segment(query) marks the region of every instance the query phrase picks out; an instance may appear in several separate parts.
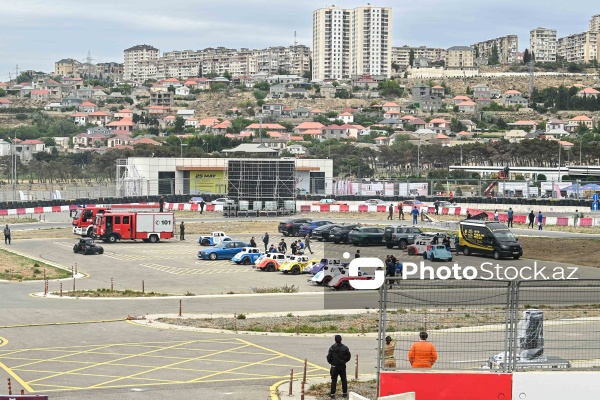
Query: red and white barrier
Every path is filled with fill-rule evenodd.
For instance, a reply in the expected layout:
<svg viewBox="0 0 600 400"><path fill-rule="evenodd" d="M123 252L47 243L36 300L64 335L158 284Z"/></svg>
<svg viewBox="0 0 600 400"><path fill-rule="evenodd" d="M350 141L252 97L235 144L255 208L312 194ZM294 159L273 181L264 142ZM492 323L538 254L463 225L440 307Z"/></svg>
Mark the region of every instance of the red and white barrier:
<svg viewBox="0 0 600 400"><path fill-rule="evenodd" d="M453 400L457 399L466 400L517 400L521 399L534 400L561 399L591 399L595 397L594 393L600 393L600 381L598 377L598 372L578 371L537 371L510 373L478 372L410 371L380 372L380 399L411 392L415 393L415 399L438 400Z"/></svg>

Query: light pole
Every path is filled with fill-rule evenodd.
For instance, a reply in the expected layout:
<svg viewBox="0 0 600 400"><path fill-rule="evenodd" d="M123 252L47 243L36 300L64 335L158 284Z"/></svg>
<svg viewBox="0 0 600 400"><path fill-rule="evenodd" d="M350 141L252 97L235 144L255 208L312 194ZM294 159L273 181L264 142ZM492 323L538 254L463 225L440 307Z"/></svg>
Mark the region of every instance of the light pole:
<svg viewBox="0 0 600 400"><path fill-rule="evenodd" d="M184 144L182 140L179 136L176 136L176 137L180 142L180 158L183 158L183 147L186 147L187 145L188 144Z"/></svg>
<svg viewBox="0 0 600 400"><path fill-rule="evenodd" d="M16 199L16 194L17 190L16 187L17 171L16 148L16 132L13 139L7 138L11 143L11 174L12 178L13 196L13 201L17 200Z"/></svg>
<svg viewBox="0 0 600 400"><path fill-rule="evenodd" d="M559 146L559 150L558 167L558 182L561 182L561 150L562 146L560 138L559 138L558 142Z"/></svg>

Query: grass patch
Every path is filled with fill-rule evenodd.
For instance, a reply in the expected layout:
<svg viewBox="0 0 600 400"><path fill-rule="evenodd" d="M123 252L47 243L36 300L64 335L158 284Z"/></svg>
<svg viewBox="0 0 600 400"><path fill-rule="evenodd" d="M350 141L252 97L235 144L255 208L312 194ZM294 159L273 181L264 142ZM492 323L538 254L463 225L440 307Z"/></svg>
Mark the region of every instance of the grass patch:
<svg viewBox="0 0 600 400"><path fill-rule="evenodd" d="M36 218L28 217L17 218L11 217L7 217L9 218L4 218L0 219L0 224L3 225L9 224L29 223L33 223L38 222L40 221Z"/></svg>
<svg viewBox="0 0 600 400"><path fill-rule="evenodd" d="M376 380L363 381L352 379L348 379L348 390L359 394L367 398L372 399L376 398L377 392L377 385ZM323 399L327 399L330 391L330 382L323 382L325 383L313 384L306 390L305 394L309 396L315 397L319 400ZM338 380L337 391L337 398L341 397L341 384ZM348 372L348 375L352 374L353 368L347 368Z"/></svg>
<svg viewBox="0 0 600 400"><path fill-rule="evenodd" d="M75 291L63 292L63 296L68 297L76 297L99 298L114 298L137 297L166 297L171 295L162 293L152 292L145 292L130 290L129 289L125 290L95 289L97 290L77 290ZM59 295L59 292L53 292L54 295Z"/></svg>
<svg viewBox="0 0 600 400"><path fill-rule="evenodd" d="M46 279L62 279L72 277L71 272L54 267L39 261L35 261L30 258L14 254L0 248L0 280L18 281L31 280L44 280L44 270Z"/></svg>
<svg viewBox="0 0 600 400"><path fill-rule="evenodd" d="M299 287L298 287L294 285L288 286L286 283L286 285L278 287L266 287L262 288L252 287L251 288L252 293L296 293L299 291Z"/></svg>

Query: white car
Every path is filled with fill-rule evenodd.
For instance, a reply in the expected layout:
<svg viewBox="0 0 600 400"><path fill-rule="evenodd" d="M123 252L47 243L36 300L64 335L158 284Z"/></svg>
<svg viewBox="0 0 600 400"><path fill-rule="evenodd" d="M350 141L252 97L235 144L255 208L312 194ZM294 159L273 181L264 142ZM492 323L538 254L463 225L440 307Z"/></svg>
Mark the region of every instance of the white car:
<svg viewBox="0 0 600 400"><path fill-rule="evenodd" d="M216 205L234 205L235 203L235 201L231 199L225 198L217 198L217 199L212 201L211 204Z"/></svg>
<svg viewBox="0 0 600 400"><path fill-rule="evenodd" d="M379 199L369 199L364 202L365 205L377 206L375 205L384 205L387 203L383 200Z"/></svg>

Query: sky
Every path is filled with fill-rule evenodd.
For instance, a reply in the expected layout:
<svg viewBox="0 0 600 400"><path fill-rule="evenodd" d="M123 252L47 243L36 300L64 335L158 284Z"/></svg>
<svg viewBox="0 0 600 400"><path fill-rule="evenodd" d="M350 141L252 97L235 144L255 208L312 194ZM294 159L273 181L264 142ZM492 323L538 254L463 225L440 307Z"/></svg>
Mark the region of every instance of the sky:
<svg viewBox="0 0 600 400"><path fill-rule="evenodd" d="M344 8L366 5L367 1L350 0L330 3L311 0L171 0L53 0L0 0L0 82L7 81L9 72L14 76L17 63L20 70L29 69L52 72L56 61L67 57L83 61L90 50L94 62L123 62L123 49L139 44L148 44L158 48L160 52L222 46L230 48L263 48L271 46L293 45L296 31L298 44L312 45L312 10L332 5ZM371 4L393 8L392 46L408 45L446 48L457 45L470 45L476 42L512 34L518 34L520 52L529 46L529 30L541 26L558 30L558 37L586 31L592 15L600 13L600 6L595 9L589 6L597 2L589 0L571 0L567 3L555 0L387 0Z"/></svg>

